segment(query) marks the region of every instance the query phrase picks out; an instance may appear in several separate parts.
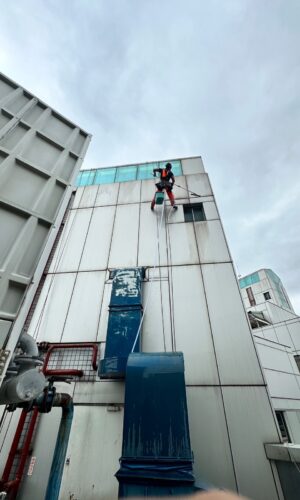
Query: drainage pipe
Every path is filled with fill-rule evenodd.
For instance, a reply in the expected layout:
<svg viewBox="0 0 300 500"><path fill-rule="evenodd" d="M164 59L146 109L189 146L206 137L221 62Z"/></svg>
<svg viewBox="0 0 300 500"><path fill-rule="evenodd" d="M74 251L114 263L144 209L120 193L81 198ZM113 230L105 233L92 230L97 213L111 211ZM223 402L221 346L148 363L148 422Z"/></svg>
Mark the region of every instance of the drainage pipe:
<svg viewBox="0 0 300 500"><path fill-rule="evenodd" d="M45 500L58 500L62 477L65 460L73 418L73 402L72 398L69 394L59 393L55 395L53 406L60 407L62 408L62 415L58 433L55 448L47 489L45 497Z"/></svg>

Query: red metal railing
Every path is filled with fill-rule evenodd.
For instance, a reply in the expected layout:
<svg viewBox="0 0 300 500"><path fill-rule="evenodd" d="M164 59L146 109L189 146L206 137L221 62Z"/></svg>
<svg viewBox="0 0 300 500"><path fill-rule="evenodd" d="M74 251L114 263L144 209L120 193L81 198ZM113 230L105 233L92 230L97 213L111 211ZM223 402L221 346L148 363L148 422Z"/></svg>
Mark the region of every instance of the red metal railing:
<svg viewBox="0 0 300 500"><path fill-rule="evenodd" d="M18 448L20 444L22 433L24 429L26 418L28 414L27 410L22 410L6 463L0 483L2 489L8 492L8 499L13 500L16 498L28 456L39 412L37 406L32 412L28 428L26 432L21 450ZM47 376L55 375L60 376L73 376L82 377L84 374L83 370L73 369L48 369L49 360L54 350L65 349L75 349L90 348L92 352L91 364L94 371L97 371L98 344L88 343L58 343L56 344L49 344L43 367L43 373ZM15 476L13 480L9 480L15 459L20 453L20 457Z"/></svg>

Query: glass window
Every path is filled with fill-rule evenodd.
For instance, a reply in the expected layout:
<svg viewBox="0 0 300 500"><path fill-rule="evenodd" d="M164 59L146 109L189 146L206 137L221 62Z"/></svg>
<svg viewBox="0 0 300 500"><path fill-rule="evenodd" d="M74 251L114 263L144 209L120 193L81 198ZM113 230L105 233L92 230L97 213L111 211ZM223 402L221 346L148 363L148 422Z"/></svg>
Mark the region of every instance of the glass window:
<svg viewBox="0 0 300 500"><path fill-rule="evenodd" d="M137 167L135 166L127 166L125 167L117 168L116 181L117 182L122 182L136 180L137 171Z"/></svg>
<svg viewBox="0 0 300 500"><path fill-rule="evenodd" d="M300 373L300 355L294 355L295 361L297 365L299 371Z"/></svg>
<svg viewBox="0 0 300 500"><path fill-rule="evenodd" d="M256 283L260 281L259 275L258 272L257 272L243 278L239 280L240 288L244 288L248 286Z"/></svg>
<svg viewBox="0 0 300 500"><path fill-rule="evenodd" d="M94 184L104 184L113 183L115 180L116 168L101 168L103 169L98 169L96 172L95 180Z"/></svg>
<svg viewBox="0 0 300 500"><path fill-rule="evenodd" d="M175 177L176 176L182 175L181 161L179 160L172 160L174 161L169 161L159 162L159 168L165 168L165 167L167 163L171 163L172 165L172 171Z"/></svg>
<svg viewBox="0 0 300 500"><path fill-rule="evenodd" d="M284 442L291 442L291 441L285 418L284 413L283 411L275 411L275 412L280 430L282 438Z"/></svg>
<svg viewBox="0 0 300 500"><path fill-rule="evenodd" d="M194 203L196 204L185 205L183 206L185 223L186 222L201 221L205 221L206 219L202 203Z"/></svg>
<svg viewBox="0 0 300 500"><path fill-rule="evenodd" d="M263 293L265 300L270 300L271 298L271 296L269 292L265 292Z"/></svg>
<svg viewBox="0 0 300 500"><path fill-rule="evenodd" d="M95 172L95 170L84 170L86 171L81 171L77 179L77 185L80 186L84 186L93 184L94 180Z"/></svg>
<svg viewBox="0 0 300 500"><path fill-rule="evenodd" d="M158 168L158 164L157 162L153 162L153 163L146 164L144 165L140 165L138 168L138 173L137 178L140 180L152 179L153 177L153 170L154 168Z"/></svg>
<svg viewBox="0 0 300 500"><path fill-rule="evenodd" d="M251 306L255 306L256 304L256 300L255 300L253 292L251 287L247 287L249 288L246 288L246 290L248 298L250 305Z"/></svg>

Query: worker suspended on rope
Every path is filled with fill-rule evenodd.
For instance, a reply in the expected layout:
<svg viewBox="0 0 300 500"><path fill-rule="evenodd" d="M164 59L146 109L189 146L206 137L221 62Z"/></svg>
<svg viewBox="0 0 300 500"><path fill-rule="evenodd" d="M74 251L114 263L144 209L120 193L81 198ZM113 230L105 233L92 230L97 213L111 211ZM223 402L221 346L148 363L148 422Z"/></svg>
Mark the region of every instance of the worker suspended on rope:
<svg viewBox="0 0 300 500"><path fill-rule="evenodd" d="M151 210L153 210L156 202L156 197L157 193L161 193L165 190L166 191L172 206L175 210L178 208L175 204L175 199L172 191L175 181L174 175L172 172L172 167L171 163L167 163L165 168L161 168L153 169L153 176L156 177L156 173L160 173L160 182L156 183L157 190L153 199L151 203Z"/></svg>

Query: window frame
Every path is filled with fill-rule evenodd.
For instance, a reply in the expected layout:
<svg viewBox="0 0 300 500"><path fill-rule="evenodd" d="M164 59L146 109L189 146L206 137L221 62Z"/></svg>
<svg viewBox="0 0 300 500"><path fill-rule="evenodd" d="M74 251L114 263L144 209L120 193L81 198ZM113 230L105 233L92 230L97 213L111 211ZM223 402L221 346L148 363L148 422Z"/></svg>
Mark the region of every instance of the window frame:
<svg viewBox="0 0 300 500"><path fill-rule="evenodd" d="M201 202L199 203L183 204L183 208L184 222L203 222L207 221L203 203ZM195 213L201 213L203 218L201 218L195 217ZM199 209L200 207L200 211L198 212L194 209Z"/></svg>

